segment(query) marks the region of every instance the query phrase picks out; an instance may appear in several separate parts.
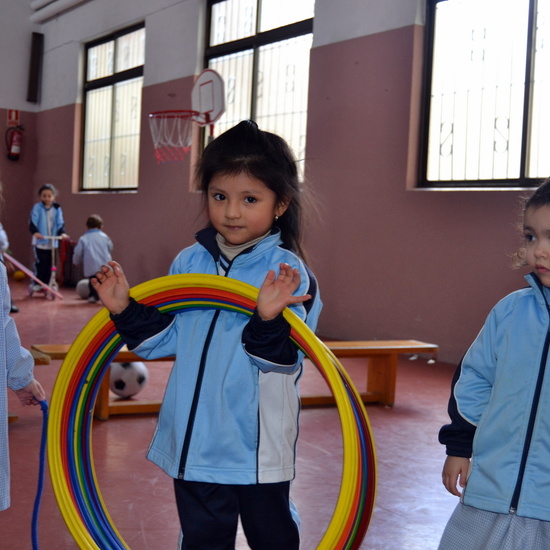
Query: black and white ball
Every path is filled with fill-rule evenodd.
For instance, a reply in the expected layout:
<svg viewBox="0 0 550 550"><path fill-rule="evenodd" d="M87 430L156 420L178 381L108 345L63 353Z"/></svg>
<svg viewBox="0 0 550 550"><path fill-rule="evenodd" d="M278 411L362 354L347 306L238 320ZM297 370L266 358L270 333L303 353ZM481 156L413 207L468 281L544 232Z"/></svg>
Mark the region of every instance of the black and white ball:
<svg viewBox="0 0 550 550"><path fill-rule="evenodd" d="M110 390L117 395L123 398L129 398L139 393L147 383L149 374L147 368L143 362L124 362L122 363L112 363L110 369Z"/></svg>

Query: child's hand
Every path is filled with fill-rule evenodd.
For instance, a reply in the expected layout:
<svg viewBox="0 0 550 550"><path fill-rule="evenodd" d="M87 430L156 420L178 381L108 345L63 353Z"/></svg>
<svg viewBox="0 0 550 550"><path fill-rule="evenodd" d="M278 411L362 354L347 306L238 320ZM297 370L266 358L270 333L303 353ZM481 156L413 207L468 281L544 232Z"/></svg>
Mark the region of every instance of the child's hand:
<svg viewBox="0 0 550 550"><path fill-rule="evenodd" d="M103 265L100 271L96 273L95 277L91 277L91 283L94 289L97 291L103 305L113 314L120 314L129 304L129 285L120 265L114 261L110 261L108 266Z"/></svg>
<svg viewBox="0 0 550 550"><path fill-rule="evenodd" d="M262 320L268 321L278 316L284 308L291 304L300 303L310 299L312 295L296 296L292 295L298 288L300 284L300 274L298 269L293 269L287 264L281 263L278 277L273 269L269 271L260 289L257 302L257 311Z"/></svg>
<svg viewBox="0 0 550 550"><path fill-rule="evenodd" d="M457 489L457 482L462 489L466 486L469 467L470 463L470 459L462 457L451 456L447 456L442 473L442 481L446 489L453 495L460 497L462 493Z"/></svg>
<svg viewBox="0 0 550 550"><path fill-rule="evenodd" d="M23 388L15 391L22 405L38 405L40 401L44 401L46 399L46 395L42 387L39 382L33 379L30 384Z"/></svg>

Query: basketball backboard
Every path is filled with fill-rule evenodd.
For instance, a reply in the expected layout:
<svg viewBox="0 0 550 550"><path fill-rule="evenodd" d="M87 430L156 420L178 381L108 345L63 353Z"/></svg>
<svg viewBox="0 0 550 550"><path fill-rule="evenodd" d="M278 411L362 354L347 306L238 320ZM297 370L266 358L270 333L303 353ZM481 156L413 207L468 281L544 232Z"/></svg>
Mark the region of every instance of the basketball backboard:
<svg viewBox="0 0 550 550"><path fill-rule="evenodd" d="M224 83L222 77L215 71L211 69L205 69L198 77L192 89L192 109L198 113L194 120L201 126L213 125L221 116L225 110L225 96Z"/></svg>

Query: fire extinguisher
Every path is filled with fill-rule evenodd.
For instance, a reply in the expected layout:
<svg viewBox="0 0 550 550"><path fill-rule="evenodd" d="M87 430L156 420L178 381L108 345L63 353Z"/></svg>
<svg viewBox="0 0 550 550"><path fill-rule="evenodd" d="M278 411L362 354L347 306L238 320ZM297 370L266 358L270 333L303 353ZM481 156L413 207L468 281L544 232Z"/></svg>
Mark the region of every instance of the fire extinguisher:
<svg viewBox="0 0 550 550"><path fill-rule="evenodd" d="M14 161L18 160L20 156L22 147L23 136L23 132L24 128L21 124L17 126L13 126L8 128L5 135L6 144L8 153L7 154L7 158Z"/></svg>

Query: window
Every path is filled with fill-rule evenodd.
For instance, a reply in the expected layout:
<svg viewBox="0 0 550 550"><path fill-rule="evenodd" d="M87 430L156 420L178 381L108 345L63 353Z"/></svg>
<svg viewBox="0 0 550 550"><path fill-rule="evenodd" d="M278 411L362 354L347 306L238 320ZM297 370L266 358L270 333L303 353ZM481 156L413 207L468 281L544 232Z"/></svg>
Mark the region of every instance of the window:
<svg viewBox="0 0 550 550"><path fill-rule="evenodd" d="M255 120L261 129L278 134L287 140L299 160L304 159L307 116L307 101L309 70L309 58L312 41L314 0L209 0L206 64L221 75L225 84L226 110L215 126L215 136L245 119Z"/></svg>
<svg viewBox="0 0 550 550"><path fill-rule="evenodd" d="M548 100L550 89L550 0L428 0L427 35L428 50L431 54L426 78L425 135L422 162L421 185L431 187L527 187L539 185L541 179L550 176L550 107Z"/></svg>
<svg viewBox="0 0 550 550"><path fill-rule="evenodd" d="M86 45L86 60L84 94L84 104L82 190L117 190L137 188L138 182L139 148L141 113L141 94L143 82L143 70L145 50L145 28L141 25L93 42Z"/></svg>

